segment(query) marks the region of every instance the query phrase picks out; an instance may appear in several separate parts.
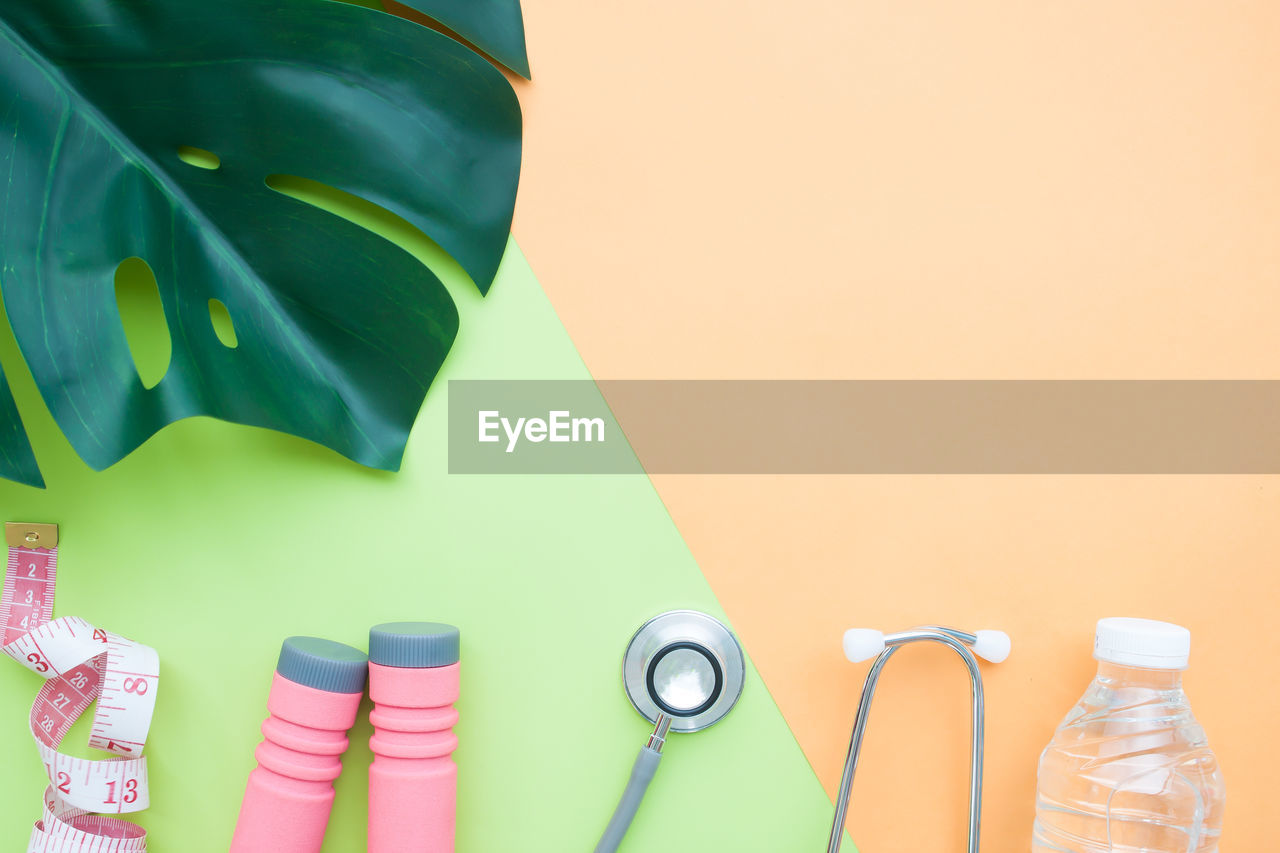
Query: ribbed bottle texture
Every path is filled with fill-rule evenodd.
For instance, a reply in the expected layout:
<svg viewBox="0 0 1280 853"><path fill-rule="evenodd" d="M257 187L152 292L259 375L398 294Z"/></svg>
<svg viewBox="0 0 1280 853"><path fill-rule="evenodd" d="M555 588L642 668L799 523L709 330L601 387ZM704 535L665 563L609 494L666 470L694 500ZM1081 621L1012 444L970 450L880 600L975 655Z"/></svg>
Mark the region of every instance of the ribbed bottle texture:
<svg viewBox="0 0 1280 853"><path fill-rule="evenodd" d="M335 795L333 783L341 771L341 757L348 745L347 732L355 721L362 693L335 693L298 684L276 673L268 701L269 716L261 727L264 739L254 753L259 765L251 771L230 849L231 853L319 853Z"/></svg>
<svg viewBox="0 0 1280 853"><path fill-rule="evenodd" d="M459 716L453 706L459 696L459 664L430 667L395 667L371 663L369 687L374 706L370 718L375 732L369 743L374 754L369 781L368 853L453 853L455 840L457 771L452 755L458 743L453 728Z"/></svg>

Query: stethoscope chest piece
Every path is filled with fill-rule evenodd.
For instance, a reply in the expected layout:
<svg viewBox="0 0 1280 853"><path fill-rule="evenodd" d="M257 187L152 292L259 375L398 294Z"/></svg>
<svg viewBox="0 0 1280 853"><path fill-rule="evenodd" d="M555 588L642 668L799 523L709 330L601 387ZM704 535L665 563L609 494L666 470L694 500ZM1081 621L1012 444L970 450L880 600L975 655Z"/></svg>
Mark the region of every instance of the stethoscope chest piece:
<svg viewBox="0 0 1280 853"><path fill-rule="evenodd" d="M718 619L697 611L677 610L661 614L646 622L631 639L624 656L623 677L626 692L635 709L652 724L662 713L671 718L670 730L680 732L700 731L719 721L733 708L741 694L745 678L745 660L737 639Z"/></svg>
<svg viewBox="0 0 1280 853"><path fill-rule="evenodd" d="M710 615L695 611L668 611L649 620L633 636L623 657L623 685L632 705L655 728L638 755L620 801L597 846L594 853L616 853L634 817L661 760L669 732L695 732L709 727L725 717L741 697L745 676L745 660L739 643L726 626Z"/></svg>

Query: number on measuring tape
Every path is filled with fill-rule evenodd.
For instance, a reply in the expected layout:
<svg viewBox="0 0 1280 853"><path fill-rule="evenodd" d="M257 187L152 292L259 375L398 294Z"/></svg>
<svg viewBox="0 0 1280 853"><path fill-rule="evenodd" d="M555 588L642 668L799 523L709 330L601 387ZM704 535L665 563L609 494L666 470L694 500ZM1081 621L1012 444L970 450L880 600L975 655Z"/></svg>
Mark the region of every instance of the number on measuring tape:
<svg viewBox="0 0 1280 853"><path fill-rule="evenodd" d="M50 783L45 793L43 819L34 827L27 851L40 853L146 853L145 831L132 823L96 815L138 812L149 805L146 759L142 755L153 714L160 666L155 651L75 617L51 618L58 551L10 546L4 586L0 598L0 625L3 653L44 679L31 710L29 725ZM58 751L59 745L76 720L96 702L89 744L112 754L107 760L73 758Z"/></svg>
<svg viewBox="0 0 1280 853"><path fill-rule="evenodd" d="M138 797L138 779L126 779L124 782L124 793L119 802L126 804L131 804L137 801ZM106 803L115 803L117 782L113 781L107 783L109 788L109 795Z"/></svg>

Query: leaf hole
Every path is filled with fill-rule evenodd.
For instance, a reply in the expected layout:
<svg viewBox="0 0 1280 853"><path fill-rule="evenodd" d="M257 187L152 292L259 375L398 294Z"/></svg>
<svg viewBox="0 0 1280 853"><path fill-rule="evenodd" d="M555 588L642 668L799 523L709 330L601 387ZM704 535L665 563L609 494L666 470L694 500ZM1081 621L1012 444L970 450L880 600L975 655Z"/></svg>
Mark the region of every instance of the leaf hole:
<svg viewBox="0 0 1280 853"><path fill-rule="evenodd" d="M222 159L216 154L207 150L191 146L180 146L177 151L179 158L189 165L206 170L216 170L220 168Z"/></svg>
<svg viewBox="0 0 1280 853"><path fill-rule="evenodd" d="M127 344L140 380L146 389L154 388L164 377L170 364L172 353L172 342L158 285L153 271L145 261L138 257L131 257L121 262L115 271L114 284L116 303Z"/></svg>
<svg viewBox="0 0 1280 853"><path fill-rule="evenodd" d="M230 314L224 303L214 297L208 301L211 323L218 340L226 347L232 349L238 347L238 340Z"/></svg>

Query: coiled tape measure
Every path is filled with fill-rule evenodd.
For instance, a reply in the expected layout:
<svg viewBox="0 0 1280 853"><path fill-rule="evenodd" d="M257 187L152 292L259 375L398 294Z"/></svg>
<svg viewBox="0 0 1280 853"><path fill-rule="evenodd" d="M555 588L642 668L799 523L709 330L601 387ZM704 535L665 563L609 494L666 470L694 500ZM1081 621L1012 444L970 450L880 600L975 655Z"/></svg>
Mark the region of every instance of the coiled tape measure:
<svg viewBox="0 0 1280 853"><path fill-rule="evenodd" d="M73 617L52 618L57 562L57 526L49 524L5 524L8 560L0 606L3 653L45 679L30 713L30 727L49 780L42 819L35 824L27 853L129 853L146 850L145 829L110 815L138 812L149 805L146 759L142 755L154 711L160 665L155 650ZM112 754L102 761L64 755L58 749L67 731L97 699L89 745Z"/></svg>

